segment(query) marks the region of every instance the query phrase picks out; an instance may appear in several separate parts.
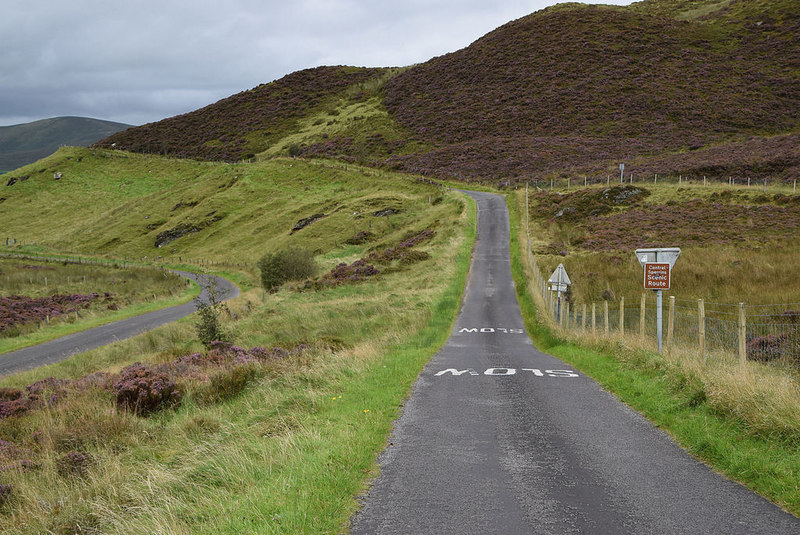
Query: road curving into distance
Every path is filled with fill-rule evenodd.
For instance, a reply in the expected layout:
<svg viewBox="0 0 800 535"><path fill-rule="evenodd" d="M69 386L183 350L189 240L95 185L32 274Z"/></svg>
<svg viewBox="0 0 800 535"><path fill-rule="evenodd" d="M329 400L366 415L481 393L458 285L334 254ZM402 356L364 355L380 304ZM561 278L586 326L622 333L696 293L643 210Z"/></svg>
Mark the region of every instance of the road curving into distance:
<svg viewBox="0 0 800 535"><path fill-rule="evenodd" d="M451 337L420 374L379 463L382 472L363 499L363 509L352 518L351 533L356 534L634 534L800 534L800 520L742 486L718 474L683 451L668 436L571 366L534 348L524 328L510 272L508 211L499 195L469 192L478 204L478 231L464 301Z"/></svg>
<svg viewBox="0 0 800 535"><path fill-rule="evenodd" d="M77 353L86 351L140 334L158 327L178 320L195 312L196 308L193 300L183 304L154 311L69 335L44 343L0 355L0 375L21 371L61 361ZM170 270L180 275L199 283L203 289L199 298L208 303L207 283L198 279L210 277L212 281L211 286L215 288L218 301L236 298L239 294L239 289L231 282L221 277L210 275L200 275L186 271Z"/></svg>

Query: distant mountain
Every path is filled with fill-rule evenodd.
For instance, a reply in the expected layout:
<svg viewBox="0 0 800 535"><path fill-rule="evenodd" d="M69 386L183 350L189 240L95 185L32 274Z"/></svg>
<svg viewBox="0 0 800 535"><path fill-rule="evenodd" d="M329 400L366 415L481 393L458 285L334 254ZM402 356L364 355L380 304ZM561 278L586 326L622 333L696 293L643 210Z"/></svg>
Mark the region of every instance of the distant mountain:
<svg viewBox="0 0 800 535"><path fill-rule="evenodd" d="M56 117L17 125L0 127L0 173L12 170L36 161L53 153L62 145L79 146L88 146L112 134L131 127L131 125L82 117Z"/></svg>
<svg viewBox="0 0 800 535"><path fill-rule="evenodd" d="M358 69L350 67L323 67L301 71L187 114L122 132L97 144L141 152L165 152L185 157L231 161L282 154L333 158L442 177L462 179L543 178L555 175L600 177L612 172L623 161L630 173L694 173L791 179L800 167L800 23L800 0L645 0L626 7L562 3L503 25L465 48L404 69Z"/></svg>

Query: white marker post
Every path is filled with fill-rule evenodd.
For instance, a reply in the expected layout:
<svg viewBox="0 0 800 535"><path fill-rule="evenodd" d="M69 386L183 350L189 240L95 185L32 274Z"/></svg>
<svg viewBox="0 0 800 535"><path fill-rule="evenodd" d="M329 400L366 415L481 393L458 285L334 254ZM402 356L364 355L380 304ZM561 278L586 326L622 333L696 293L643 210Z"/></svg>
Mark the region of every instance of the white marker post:
<svg viewBox="0 0 800 535"><path fill-rule="evenodd" d="M619 167L620 171L620 183L623 184L624 182L624 169L625 165L624 163L620 163Z"/></svg>
<svg viewBox="0 0 800 535"><path fill-rule="evenodd" d="M644 270L644 288L656 291L657 295L657 340L659 354L663 353L662 331L663 319L662 309L663 291L670 289L671 281L671 270L681 252L680 248L637 249L635 253Z"/></svg>
<svg viewBox="0 0 800 535"><path fill-rule="evenodd" d="M550 284L550 290L558 293L557 305L556 320L560 323L561 305L561 294L567 290L571 282L564 268L563 264L559 264L551 276L548 280L548 284Z"/></svg>

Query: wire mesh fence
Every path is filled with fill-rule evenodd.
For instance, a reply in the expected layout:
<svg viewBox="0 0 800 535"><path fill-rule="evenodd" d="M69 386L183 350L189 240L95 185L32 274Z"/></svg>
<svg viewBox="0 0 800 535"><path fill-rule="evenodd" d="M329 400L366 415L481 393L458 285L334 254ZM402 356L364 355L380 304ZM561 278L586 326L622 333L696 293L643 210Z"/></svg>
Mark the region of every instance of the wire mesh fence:
<svg viewBox="0 0 800 535"><path fill-rule="evenodd" d="M743 366L747 364L764 366L787 374L798 380L796 384L800 390L800 303L768 305L754 305L706 302L702 299L688 300L672 298L664 300L662 307L662 352L670 352L677 349L694 353L708 365L737 364ZM535 285L544 301L546 309L561 330L619 337L626 341L650 349L657 348L656 335L658 328L656 299L653 293L647 293L634 300L603 301L598 303L571 303L565 300L559 303L555 292L551 291L529 250L529 260L534 272Z"/></svg>

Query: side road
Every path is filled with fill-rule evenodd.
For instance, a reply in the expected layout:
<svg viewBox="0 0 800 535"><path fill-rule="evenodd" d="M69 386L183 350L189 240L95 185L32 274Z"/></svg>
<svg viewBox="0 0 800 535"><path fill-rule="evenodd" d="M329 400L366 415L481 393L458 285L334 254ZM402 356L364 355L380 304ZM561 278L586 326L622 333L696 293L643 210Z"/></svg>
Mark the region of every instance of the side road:
<svg viewBox="0 0 800 535"><path fill-rule="evenodd" d="M191 301L186 303L136 316L73 334L45 343L0 355L0 374L7 374L61 361L74 354L86 351L121 340L178 320L195 312L195 304ZM211 276L213 283L216 287L218 300L227 300L239 296L239 289L233 283L221 277ZM204 279L208 276L183 271L173 270L177 274L200 283L199 277ZM200 296L200 300L208 301L208 294L205 286Z"/></svg>
<svg viewBox="0 0 800 535"><path fill-rule="evenodd" d="M510 271L508 211L499 195L468 192L478 203L478 233L462 308L449 341L420 374L380 462L381 473L365 497L363 509L351 520L353 534L550 534L554 533L675 534L800 534L800 520L742 486L719 475L683 451L668 436L569 365L534 348L524 329Z"/></svg>

